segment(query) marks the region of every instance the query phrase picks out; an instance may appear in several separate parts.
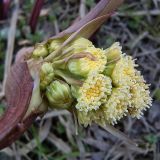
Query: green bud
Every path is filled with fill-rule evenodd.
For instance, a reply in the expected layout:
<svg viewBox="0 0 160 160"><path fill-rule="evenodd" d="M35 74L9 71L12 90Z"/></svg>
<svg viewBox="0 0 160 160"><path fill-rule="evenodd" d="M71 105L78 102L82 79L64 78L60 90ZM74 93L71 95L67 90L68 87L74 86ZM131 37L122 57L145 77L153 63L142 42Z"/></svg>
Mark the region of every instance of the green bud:
<svg viewBox="0 0 160 160"><path fill-rule="evenodd" d="M122 50L122 48L118 42L115 43L109 48L105 50L105 51L107 58L107 62L113 61L120 58L122 53L121 48Z"/></svg>
<svg viewBox="0 0 160 160"><path fill-rule="evenodd" d="M33 56L37 58L40 57L45 57L49 54L46 46L42 44L38 44L35 48L33 52Z"/></svg>
<svg viewBox="0 0 160 160"><path fill-rule="evenodd" d="M71 104L73 101L73 97L72 97L70 88L68 84L67 83L56 80L57 81L54 81L47 87L46 92L46 96L48 100L51 105L50 107L53 108L67 109L72 106L71 105Z"/></svg>
<svg viewBox="0 0 160 160"><path fill-rule="evenodd" d="M52 40L49 46L49 51L50 53L54 51L60 47L63 41L59 39L54 39L56 40Z"/></svg>
<svg viewBox="0 0 160 160"><path fill-rule="evenodd" d="M87 64L89 63L87 62L92 60L85 61L87 60L83 60L85 59L83 58L79 59L74 59L69 61L68 64L68 70L73 74L77 76L86 77L87 77L88 74L91 70L92 68L93 70L92 65Z"/></svg>
<svg viewBox="0 0 160 160"><path fill-rule="evenodd" d="M110 64L106 66L103 72L103 74L107 76L111 76L113 71L116 64L117 63L110 63Z"/></svg>
<svg viewBox="0 0 160 160"><path fill-rule="evenodd" d="M93 46L92 42L87 39L86 39L82 37L75 39L73 42L65 47L64 52L77 53L83 52L87 47L93 47Z"/></svg>
<svg viewBox="0 0 160 160"><path fill-rule="evenodd" d="M42 65L40 73L40 77L41 83L40 82L41 89L45 89L46 86L53 81L54 75L54 70L51 63L46 62Z"/></svg>
<svg viewBox="0 0 160 160"><path fill-rule="evenodd" d="M76 47L79 48L77 47L82 46L86 48L88 47L92 47L93 46L92 42L85 38L81 37L76 39L70 44L73 46L75 46L76 49Z"/></svg>

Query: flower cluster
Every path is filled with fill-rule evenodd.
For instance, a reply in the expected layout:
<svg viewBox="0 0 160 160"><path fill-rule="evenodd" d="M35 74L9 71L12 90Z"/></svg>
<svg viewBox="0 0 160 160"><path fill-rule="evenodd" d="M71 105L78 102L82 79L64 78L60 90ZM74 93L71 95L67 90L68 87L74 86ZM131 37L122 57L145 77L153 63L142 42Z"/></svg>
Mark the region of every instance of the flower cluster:
<svg viewBox="0 0 160 160"><path fill-rule="evenodd" d="M51 108L65 109L76 112L79 123L85 126L95 123L100 125L104 125L107 123L114 124L125 116L129 115L133 117L140 118L143 113L151 104L152 99L149 94L149 85L145 81L138 70L136 69L137 65L131 56L122 53L122 48L118 42L115 43L110 47L105 50L96 47L88 40L82 37L79 37L61 49L59 54L57 55L55 51L60 48L64 40L63 39L53 40L46 44L37 45L32 55L33 59L42 59L46 62L43 62L40 71L40 79L41 93ZM51 59L47 59L48 55L52 57Z"/></svg>

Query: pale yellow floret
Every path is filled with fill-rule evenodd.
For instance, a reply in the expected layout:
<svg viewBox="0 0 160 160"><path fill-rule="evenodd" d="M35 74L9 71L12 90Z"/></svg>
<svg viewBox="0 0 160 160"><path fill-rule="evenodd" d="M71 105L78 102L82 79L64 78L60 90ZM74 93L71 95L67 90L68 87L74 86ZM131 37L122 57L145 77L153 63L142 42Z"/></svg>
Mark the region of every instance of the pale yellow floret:
<svg viewBox="0 0 160 160"><path fill-rule="evenodd" d="M131 106L127 109L129 109L129 113L132 117L136 117L139 118L143 115L142 111L143 111L150 107L152 102L152 98L150 97L149 86L150 85L146 84L143 78L140 74L140 72L136 71L136 75L135 75L133 84L130 88L131 98Z"/></svg>
<svg viewBox="0 0 160 160"><path fill-rule="evenodd" d="M129 89L125 88L114 88L113 90L112 88L112 93L108 100L107 99L106 103L100 106L99 109L95 110L88 111L87 113L83 111L77 111L78 119L79 123L84 125L85 126L91 125L93 123L100 124L98 125L104 126L106 123L114 125L112 124L114 124L122 118L127 115L128 111L128 109L127 109L130 104L129 100L131 96L129 93Z"/></svg>
<svg viewBox="0 0 160 160"><path fill-rule="evenodd" d="M74 59L69 61L68 66L69 71L74 74L77 75L84 77L88 76L88 74L92 74L94 72L100 73L103 72L103 71L105 67L106 62L107 64L107 59L105 55L103 50L98 48L92 47L87 47L83 52L89 53L95 58L93 59L88 58L90 57L86 57L79 59Z"/></svg>
<svg viewBox="0 0 160 160"><path fill-rule="evenodd" d="M76 106L76 109L80 110L78 111L83 111L87 112L91 110L97 110L104 101L106 100L107 96L107 95L111 94L112 85L111 84L111 79L108 77L101 74L93 74L88 77L88 78L84 83L82 87L81 86L78 92L79 92L79 96L77 100L78 102Z"/></svg>
<svg viewBox="0 0 160 160"><path fill-rule="evenodd" d="M112 73L111 77L113 81L113 84L118 87L120 86L127 85L127 86L132 84L132 78L135 74L135 68L137 65L136 66L134 59L133 61L131 56L123 55L125 54L121 55L121 59L117 62Z"/></svg>
<svg viewBox="0 0 160 160"><path fill-rule="evenodd" d="M131 97L129 101L130 101L130 105L128 108L129 114L133 117L137 117L137 118L141 117L142 113L142 111L149 107L151 104L151 98L149 94L149 90L148 86L141 75L140 72L135 69L136 66L135 61L134 59L133 61L131 56L123 55L122 55L121 59L117 63L114 69L111 78L112 76L113 84L116 86L126 86L130 89L130 93Z"/></svg>
<svg viewBox="0 0 160 160"><path fill-rule="evenodd" d="M126 116L126 115L128 111L128 107L130 104L130 100L131 96L129 90L129 88L127 87L120 87L118 88L114 88L112 89L112 93L108 100L104 105L103 108L105 114L106 122L111 124L115 124L119 120L125 116Z"/></svg>
<svg viewBox="0 0 160 160"><path fill-rule="evenodd" d="M98 61L94 61L88 58L82 58L80 59L75 59L71 60L68 64L68 68L71 73L77 75L81 76L82 77L87 77L90 72L94 71L94 68L98 68Z"/></svg>
<svg viewBox="0 0 160 160"><path fill-rule="evenodd" d="M102 73L105 68L106 62L107 64L107 59L105 55L104 50L103 50L99 48L92 47L88 47L85 51L85 52L89 52L90 53L95 57L95 61L92 61L87 58L85 58L86 64L88 64L90 67L91 69L92 67L92 71Z"/></svg>

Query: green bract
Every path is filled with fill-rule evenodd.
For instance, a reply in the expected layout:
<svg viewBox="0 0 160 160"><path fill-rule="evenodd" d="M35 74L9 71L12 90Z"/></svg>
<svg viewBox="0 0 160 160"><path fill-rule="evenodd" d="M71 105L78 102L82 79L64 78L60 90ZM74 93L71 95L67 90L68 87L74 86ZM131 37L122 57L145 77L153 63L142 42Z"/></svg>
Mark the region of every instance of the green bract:
<svg viewBox="0 0 160 160"><path fill-rule="evenodd" d="M86 64L87 62L84 58L82 59L76 59L69 61L68 66L69 71L73 74L76 75L84 77L87 77L88 73L90 72L91 68L90 66Z"/></svg>
<svg viewBox="0 0 160 160"><path fill-rule="evenodd" d="M72 97L70 88L68 84L64 82L60 81L56 81L58 80L54 81L48 86L47 85L46 92L46 96L50 104L51 109L52 108L67 109L69 109L70 108L73 101L73 98Z"/></svg>

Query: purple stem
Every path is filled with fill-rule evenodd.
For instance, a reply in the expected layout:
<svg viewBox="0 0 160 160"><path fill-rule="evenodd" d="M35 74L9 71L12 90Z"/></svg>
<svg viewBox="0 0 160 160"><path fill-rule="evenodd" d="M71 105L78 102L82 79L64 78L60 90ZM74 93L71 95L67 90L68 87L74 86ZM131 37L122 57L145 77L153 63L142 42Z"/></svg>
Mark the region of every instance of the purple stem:
<svg viewBox="0 0 160 160"><path fill-rule="evenodd" d="M31 32L34 33L36 29L37 24L40 12L44 2L44 0L36 0L36 1L33 8L29 22L30 28L31 28Z"/></svg>
<svg viewBox="0 0 160 160"><path fill-rule="evenodd" d="M10 0L0 0L0 20L3 20L7 18L8 13L10 4Z"/></svg>

